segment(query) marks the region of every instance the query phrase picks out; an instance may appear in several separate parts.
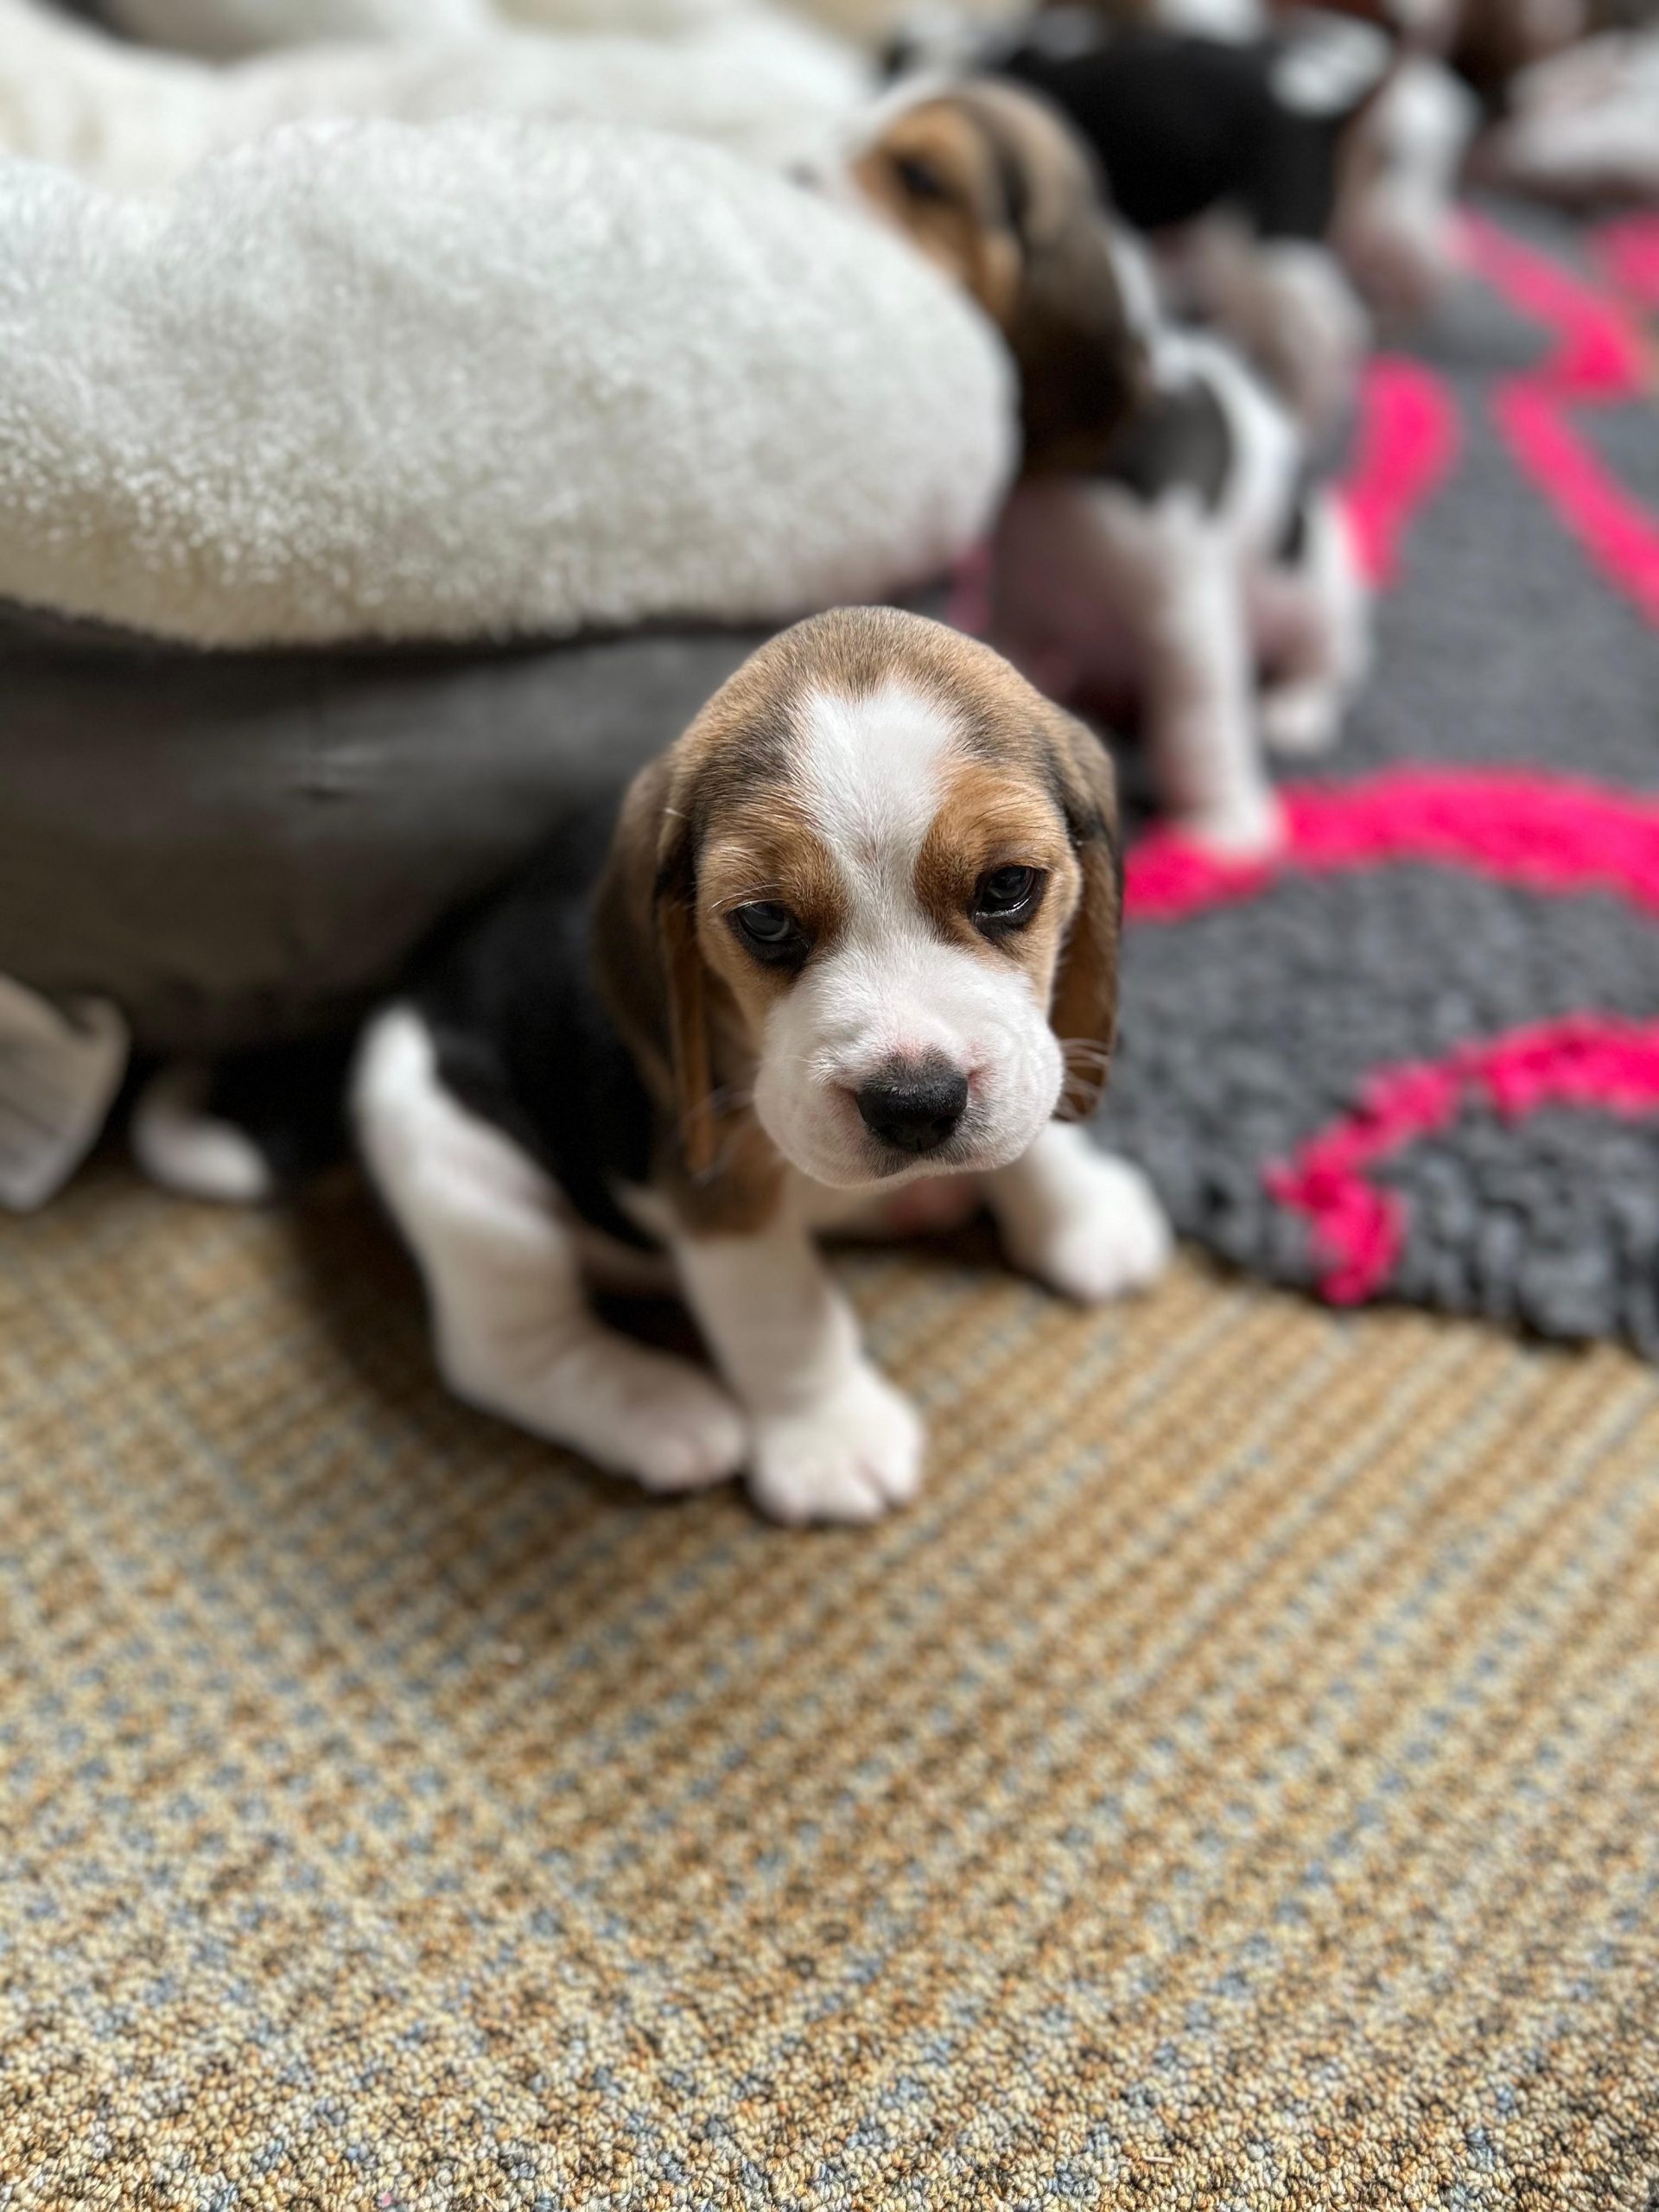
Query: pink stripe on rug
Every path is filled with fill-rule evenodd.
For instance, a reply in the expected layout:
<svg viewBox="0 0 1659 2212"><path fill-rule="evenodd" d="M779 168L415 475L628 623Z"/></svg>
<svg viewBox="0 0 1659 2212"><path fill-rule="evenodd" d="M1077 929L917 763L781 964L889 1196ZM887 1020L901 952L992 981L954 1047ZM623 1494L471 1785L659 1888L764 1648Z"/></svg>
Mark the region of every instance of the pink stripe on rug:
<svg viewBox="0 0 1659 2212"><path fill-rule="evenodd" d="M1518 310L1549 327L1557 343L1541 365L1499 385L1493 401L1495 421L1516 461L1603 575L1654 624L1659 624L1659 521L1619 484L1570 422L1573 407L1641 399L1647 394L1649 367L1644 340L1621 303L1600 294L1573 274L1480 217L1465 219L1469 262L1490 285Z"/></svg>
<svg viewBox="0 0 1659 2212"><path fill-rule="evenodd" d="M1618 218L1601 226L1594 234L1593 249L1599 266L1613 286L1646 305L1659 307L1659 213L1644 212Z"/></svg>
<svg viewBox="0 0 1659 2212"><path fill-rule="evenodd" d="M1503 1038L1460 1048L1442 1062L1408 1065L1382 1071L1365 1083L1357 1108L1302 1145L1290 1161L1267 1169L1263 1185L1276 1200L1307 1217L1324 1269L1318 1287L1327 1302L1357 1304L1384 1290L1398 1263L1405 1236L1405 1210L1398 1194L1374 1185L1365 1171L1414 1139L1447 1128L1470 1100L1484 1098L1508 1120L1518 1120L1550 1104L1575 1104L1630 1117L1659 1112L1659 1023L1639 1024L1612 1015L1582 1013L1512 1032Z"/></svg>
<svg viewBox="0 0 1659 2212"><path fill-rule="evenodd" d="M1550 895L1601 889L1623 897L1645 912L1659 914L1659 802L1582 780L1529 771L1440 770L1395 767L1344 785L1313 785L1282 788L1287 834L1281 849L1266 860L1230 863L1169 830L1154 830L1128 856L1126 906L1137 923L1168 922L1255 895L1287 873L1324 874L1412 861L1453 866Z"/></svg>
<svg viewBox="0 0 1659 2212"><path fill-rule="evenodd" d="M1341 492L1364 575L1378 588L1395 584L1400 573L1402 541L1408 525L1444 483L1456 462L1461 442L1461 421L1456 400L1445 380L1417 361L1381 354L1370 362L1362 382L1355 456Z"/></svg>

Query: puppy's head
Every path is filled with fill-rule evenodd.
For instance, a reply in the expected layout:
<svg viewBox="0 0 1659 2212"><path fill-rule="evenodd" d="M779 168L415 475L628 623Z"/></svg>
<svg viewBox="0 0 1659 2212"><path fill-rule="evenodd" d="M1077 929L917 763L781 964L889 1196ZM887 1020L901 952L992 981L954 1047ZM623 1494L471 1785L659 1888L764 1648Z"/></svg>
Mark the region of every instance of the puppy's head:
<svg viewBox="0 0 1659 2212"><path fill-rule="evenodd" d="M1020 1157L1054 1113L1086 1113L1103 1084L1114 1034L1121 891L1113 778L1104 747L988 649L933 623L888 609L845 610L801 624L766 645L722 688L677 746L638 779L625 808L601 920L602 972L637 1054L675 1107L683 1166L707 1177L757 1125L776 1152L815 1181L844 1189L935 1173L988 1171Z"/></svg>
<svg viewBox="0 0 1659 2212"><path fill-rule="evenodd" d="M1001 330L1019 367L1027 469L1052 470L1090 467L1135 401L1146 372L1145 345L1098 180L1087 150L1066 122L1043 101L1011 86L982 80L950 87L893 108L852 166L863 196L963 284Z"/></svg>
<svg viewBox="0 0 1659 2212"><path fill-rule="evenodd" d="M1451 281L1457 267L1458 191L1463 162L1478 121L1474 97L1442 65L1427 57L1408 54L1394 67L1377 94L1357 116L1344 143L1330 238L1361 294L1381 317L1404 321L1427 313Z"/></svg>

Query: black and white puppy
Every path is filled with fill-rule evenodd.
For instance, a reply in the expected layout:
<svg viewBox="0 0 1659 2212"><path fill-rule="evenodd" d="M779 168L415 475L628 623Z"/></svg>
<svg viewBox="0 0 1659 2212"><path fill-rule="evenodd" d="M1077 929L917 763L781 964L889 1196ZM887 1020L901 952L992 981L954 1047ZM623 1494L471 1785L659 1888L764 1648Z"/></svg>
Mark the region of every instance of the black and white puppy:
<svg viewBox="0 0 1659 2212"><path fill-rule="evenodd" d="M1020 375L1027 430L1024 470L995 538L991 637L1051 697L1117 714L1138 707L1159 802L1190 832L1232 854L1259 851L1274 842L1279 821L1262 753L1262 742L1306 753L1331 743L1368 663L1368 600L1341 514L1310 468L1306 438L1296 423L1224 340L1175 327L1162 315L1141 248L1103 204L1085 153L1058 113L1012 85L978 79L888 99L854 166L865 196L960 279L1005 330ZM1046 303L1054 267L1066 270L1065 314Z"/></svg>
<svg viewBox="0 0 1659 2212"><path fill-rule="evenodd" d="M1137 709L1159 802L1178 828L1218 851L1240 857L1272 849L1282 831L1262 747L1302 755L1332 746L1370 664L1370 601L1351 536L1332 491L1312 474L1299 427L1224 342L1165 325L1149 313L1145 334L1146 395L1092 472L1028 475L1012 494L994 545L991 638L1052 697L1114 717Z"/></svg>
<svg viewBox="0 0 1659 2212"><path fill-rule="evenodd" d="M1350 397L1369 335L1367 309L1388 317L1421 313L1444 284L1453 263L1452 192L1473 121L1472 105L1432 59L1407 54L1376 24L1313 10L1220 36L1167 23L1156 6L1127 22L1109 5L1052 8L1006 35L919 35L898 56L902 67L949 66L990 73L1040 95L1067 117L1099 162L1118 214L1139 233L1159 239L1159 271L1176 304L1210 319L1237 341L1306 423L1327 428Z"/></svg>
<svg viewBox="0 0 1659 2212"><path fill-rule="evenodd" d="M1121 884L1112 770L1100 744L987 647L914 615L870 608L816 617L763 646L630 790L613 823L577 825L472 923L365 1033L352 1088L360 1154L424 1274L442 1375L465 1399L659 1491L707 1485L746 1468L757 1503L781 1520L869 1520L913 1495L923 1467L920 1421L861 1350L856 1322L815 1250L816 1229L871 1222L919 1178L957 1179L990 1207L1014 1262L1071 1298L1098 1301L1150 1281L1166 1258L1168 1233L1143 1179L1066 1122L1095 1103L1113 1047ZM636 1266L645 1249L664 1253L715 1357L717 1376L608 1329L589 1303L592 1280Z"/></svg>

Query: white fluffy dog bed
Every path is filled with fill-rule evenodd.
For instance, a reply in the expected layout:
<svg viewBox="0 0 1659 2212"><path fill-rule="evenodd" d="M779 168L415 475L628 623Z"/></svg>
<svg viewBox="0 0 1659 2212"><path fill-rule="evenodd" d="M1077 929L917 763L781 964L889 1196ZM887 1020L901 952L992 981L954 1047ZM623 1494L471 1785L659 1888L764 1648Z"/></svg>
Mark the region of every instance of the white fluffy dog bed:
<svg viewBox="0 0 1659 2212"><path fill-rule="evenodd" d="M347 1022L392 982L407 950L441 912L513 863L554 822L672 737L768 626L838 599L887 597L944 569L987 526L1014 456L1011 380L999 340L950 285L887 232L727 149L627 124L550 118L622 114L740 143L836 113L864 65L811 32L732 9L661 45L489 37L282 55L225 73L117 43L21 0L0 0L0 972L44 992L114 999L141 1046L169 1052L250 1045ZM276 121L353 106L422 118L469 105L497 111L445 121ZM348 0L385 31L429 0ZM280 13L318 21L336 0L280 0Z"/></svg>
<svg viewBox="0 0 1659 2212"><path fill-rule="evenodd" d="M1582 42L1525 72L1513 89L1508 116L1492 135L1484 155L1484 172L1493 181L1573 204L1610 199L1659 200L1659 23L1637 32L1607 35Z"/></svg>
<svg viewBox="0 0 1659 2212"><path fill-rule="evenodd" d="M323 39L419 38L431 35L485 30L506 20L555 29L669 36L740 11L748 0L103 0L101 13L132 36L198 54L223 57ZM906 15L916 13L915 0L792 0L791 12L875 46L891 35ZM956 0L957 13L988 21L1009 21L1023 13L1030 0Z"/></svg>
<svg viewBox="0 0 1659 2212"><path fill-rule="evenodd" d="M916 255L870 224L717 149L640 130L481 118L415 129L382 123L297 127L209 162L156 200L118 200L54 168L0 164L0 596L212 645L555 634L671 618L776 620L836 600L880 596L942 569L987 524L1010 464L1012 410L1005 360L987 326Z"/></svg>
<svg viewBox="0 0 1659 2212"><path fill-rule="evenodd" d="M482 33L512 21L549 29L660 37L702 27L747 4L747 0L104 0L99 13L133 37L219 59L324 40L423 38L434 35Z"/></svg>
<svg viewBox="0 0 1659 2212"><path fill-rule="evenodd" d="M492 25L445 28L442 19L407 40L302 45L226 67L142 49L70 19L40 0L0 0L0 150L59 164L114 189L144 192L180 180L213 153L257 139L285 123L354 117L427 122L475 112L630 123L721 143L778 167L816 158L873 87L870 65L852 46L760 7L725 10L671 39L621 35L552 35Z"/></svg>

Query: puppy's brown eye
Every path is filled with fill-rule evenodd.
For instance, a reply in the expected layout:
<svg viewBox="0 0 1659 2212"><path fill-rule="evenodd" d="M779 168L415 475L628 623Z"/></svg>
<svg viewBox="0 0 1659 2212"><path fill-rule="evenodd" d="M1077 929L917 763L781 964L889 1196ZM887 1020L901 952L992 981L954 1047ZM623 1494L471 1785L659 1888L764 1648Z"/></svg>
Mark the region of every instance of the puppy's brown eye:
<svg viewBox="0 0 1659 2212"><path fill-rule="evenodd" d="M774 901L751 902L734 910L731 917L734 928L752 954L767 965L799 966L810 949L809 939L790 909Z"/></svg>
<svg viewBox="0 0 1659 2212"><path fill-rule="evenodd" d="M990 871L980 878L975 891L971 918L982 930L990 933L1023 926L1032 919L1039 906L1046 879L1033 868L1010 865Z"/></svg>
<svg viewBox="0 0 1659 2212"><path fill-rule="evenodd" d="M912 200L937 202L949 200L950 194L945 181L929 162L912 156L898 155L893 158L893 168L896 181Z"/></svg>

